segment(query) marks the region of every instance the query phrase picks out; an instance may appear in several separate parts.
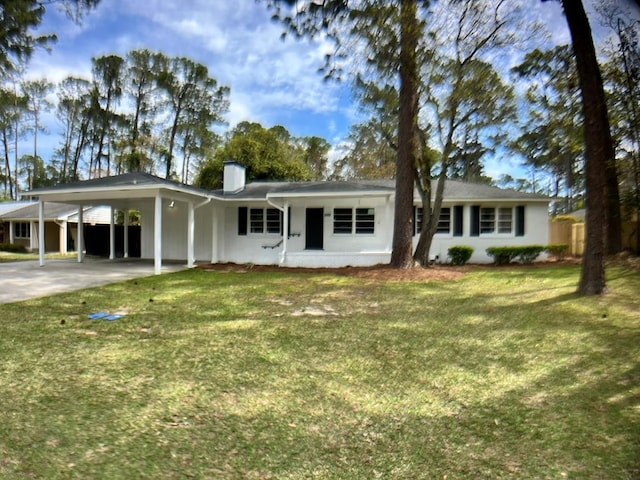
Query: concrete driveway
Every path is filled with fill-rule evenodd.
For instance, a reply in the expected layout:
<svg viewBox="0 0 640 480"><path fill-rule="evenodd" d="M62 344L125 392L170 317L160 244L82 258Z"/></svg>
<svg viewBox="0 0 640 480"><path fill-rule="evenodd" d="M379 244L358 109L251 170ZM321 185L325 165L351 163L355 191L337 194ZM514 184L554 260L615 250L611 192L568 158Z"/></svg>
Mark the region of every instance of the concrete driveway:
<svg viewBox="0 0 640 480"><path fill-rule="evenodd" d="M82 263L78 263L76 259L65 259L63 260L47 260L45 266L40 267L38 261L0 263L0 303L9 303L92 287L155 274L153 262L137 259L87 259ZM162 272L166 273L186 269L186 264L170 264L162 266Z"/></svg>

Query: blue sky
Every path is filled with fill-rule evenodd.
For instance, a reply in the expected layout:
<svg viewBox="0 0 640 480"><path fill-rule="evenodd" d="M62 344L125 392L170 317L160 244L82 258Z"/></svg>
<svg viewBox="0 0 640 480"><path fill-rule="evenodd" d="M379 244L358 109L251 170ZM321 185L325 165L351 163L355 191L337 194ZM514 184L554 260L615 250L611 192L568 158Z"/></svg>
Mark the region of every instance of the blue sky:
<svg viewBox="0 0 640 480"><path fill-rule="evenodd" d="M70 75L91 78L91 58L108 54L124 55L133 49L146 48L173 56L185 56L208 66L210 73L220 84L230 86L230 110L225 119L231 127L243 120L256 121L266 126L283 125L295 136L321 135L337 147L346 139L350 125L358 120L358 107L353 103L349 85L325 80L318 70L332 46L325 41L281 39L282 25L272 22L264 1L246 0L101 0L98 8L87 15L81 25L76 25L50 6L41 31L57 33L59 39L50 52L38 51L30 63L27 74L31 78L45 78L56 83ZM545 23L556 42L567 42L569 37L558 2L542 2L531 0L531 14ZM50 135L39 140L43 158L59 143L59 129L52 115L48 115ZM514 162L498 160L487 166L487 172L493 176L518 170Z"/></svg>

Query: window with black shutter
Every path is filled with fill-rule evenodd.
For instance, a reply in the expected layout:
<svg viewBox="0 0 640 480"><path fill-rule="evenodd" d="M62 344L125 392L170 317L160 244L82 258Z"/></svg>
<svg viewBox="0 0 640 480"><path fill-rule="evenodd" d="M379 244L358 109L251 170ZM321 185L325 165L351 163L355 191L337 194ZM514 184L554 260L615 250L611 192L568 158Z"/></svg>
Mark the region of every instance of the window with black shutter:
<svg viewBox="0 0 640 480"><path fill-rule="evenodd" d="M463 205L457 205L453 207L453 236L459 237L463 235Z"/></svg>
<svg viewBox="0 0 640 480"><path fill-rule="evenodd" d="M238 207L238 236L247 236L248 215L248 211L247 207Z"/></svg>
<svg viewBox="0 0 640 480"><path fill-rule="evenodd" d="M470 236L480 236L480 206L474 205L471 208L471 215Z"/></svg>
<svg viewBox="0 0 640 480"><path fill-rule="evenodd" d="M516 230L515 235L521 237L525 235L525 206L516 206Z"/></svg>

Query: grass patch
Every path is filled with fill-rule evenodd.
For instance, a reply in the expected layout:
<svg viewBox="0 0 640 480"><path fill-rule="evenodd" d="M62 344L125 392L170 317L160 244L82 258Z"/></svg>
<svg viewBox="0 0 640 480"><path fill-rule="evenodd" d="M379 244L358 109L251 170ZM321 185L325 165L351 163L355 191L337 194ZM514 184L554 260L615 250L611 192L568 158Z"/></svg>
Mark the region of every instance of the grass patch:
<svg viewBox="0 0 640 480"><path fill-rule="evenodd" d="M30 261L39 260L39 254L36 252L30 252L26 253L14 252L0 251L0 263L16 262L21 261ZM77 255L74 253L63 254L57 253L49 253L45 255L45 259L57 259L72 258Z"/></svg>
<svg viewBox="0 0 640 480"><path fill-rule="evenodd" d="M640 274L617 268L609 269L610 296L590 299L574 295L579 266L477 269L455 282L388 282L328 274L230 273L192 270L13 304L0 304L0 478L78 478L435 479L526 478L637 479L640 475L640 313ZM128 316L114 322L86 319L89 313L102 310L126 312Z"/></svg>

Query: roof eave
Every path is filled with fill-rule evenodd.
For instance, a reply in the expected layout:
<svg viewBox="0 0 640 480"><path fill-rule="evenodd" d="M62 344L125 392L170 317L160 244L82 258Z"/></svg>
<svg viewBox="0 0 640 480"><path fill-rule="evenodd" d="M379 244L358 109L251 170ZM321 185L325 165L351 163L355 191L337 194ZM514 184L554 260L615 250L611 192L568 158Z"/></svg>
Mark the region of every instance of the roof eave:
<svg viewBox="0 0 640 480"><path fill-rule="evenodd" d="M338 197L381 197L394 195L395 192L386 190L384 191L364 191L342 192L308 192L304 193L292 192L287 193L287 192L280 193L276 192L272 193L267 193L266 198L314 198L329 197L333 198Z"/></svg>

